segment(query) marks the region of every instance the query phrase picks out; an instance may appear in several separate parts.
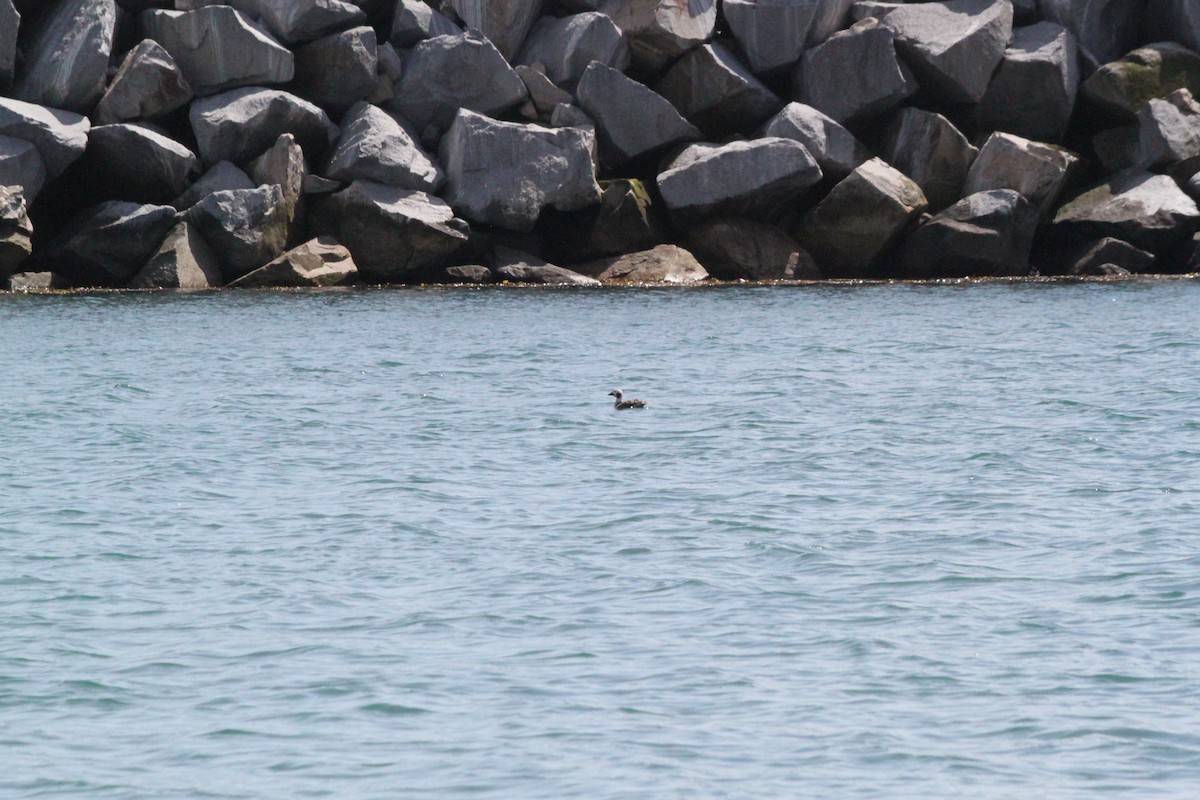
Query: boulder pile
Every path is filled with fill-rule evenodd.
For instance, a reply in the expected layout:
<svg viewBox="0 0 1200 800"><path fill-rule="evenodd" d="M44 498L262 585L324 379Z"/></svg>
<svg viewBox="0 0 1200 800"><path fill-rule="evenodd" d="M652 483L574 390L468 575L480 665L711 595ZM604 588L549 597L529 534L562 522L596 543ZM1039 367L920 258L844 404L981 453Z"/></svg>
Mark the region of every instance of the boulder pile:
<svg viewBox="0 0 1200 800"><path fill-rule="evenodd" d="M1190 272L1200 269L1200 8L1196 0L337 0L0 0L0 288L198 288L400 283L694 283L705 280L862 279Z"/></svg>

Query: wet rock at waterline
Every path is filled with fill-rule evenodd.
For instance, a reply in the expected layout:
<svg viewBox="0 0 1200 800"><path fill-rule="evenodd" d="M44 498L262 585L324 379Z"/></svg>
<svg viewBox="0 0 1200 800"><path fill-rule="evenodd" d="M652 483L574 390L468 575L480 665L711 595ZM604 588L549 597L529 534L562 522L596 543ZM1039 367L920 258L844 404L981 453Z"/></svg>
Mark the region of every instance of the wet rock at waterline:
<svg viewBox="0 0 1200 800"><path fill-rule="evenodd" d="M109 201L87 209L75 217L47 245L40 258L57 273L61 273L74 287L122 287L143 266L174 224L176 216L175 209L169 206L147 205L118 201Z"/></svg>
<svg viewBox="0 0 1200 800"><path fill-rule="evenodd" d="M0 185L0 278L5 278L13 273L32 253L33 226L28 216L26 202L22 192L18 187Z"/></svg>
<svg viewBox="0 0 1200 800"><path fill-rule="evenodd" d="M593 276L602 283L696 284L709 278L709 274L690 252L681 247L667 244L658 246L649 250L632 253L576 266L582 273Z"/></svg>
<svg viewBox="0 0 1200 800"><path fill-rule="evenodd" d="M1030 273L1029 258L1039 217L1037 208L1016 191L1001 189L969 195L924 223L907 240L904 250L905 274L919 278L943 278L973 276L1021 276Z"/></svg>
<svg viewBox="0 0 1200 800"><path fill-rule="evenodd" d="M341 285L351 279L358 272L349 250L329 237L318 237L283 253L272 261L230 283L230 287L253 288L276 287L298 288L303 287L324 287Z"/></svg>
<svg viewBox="0 0 1200 800"><path fill-rule="evenodd" d="M801 280L818 280L821 275L810 255L785 231L777 226L749 219L733 218L712 221L689 231L686 241L688 247L714 277L724 280L745 280L756 281L794 279Z"/></svg>
<svg viewBox="0 0 1200 800"><path fill-rule="evenodd" d="M275 184L247 190L220 191L209 195L189 209L185 217L201 234L222 262L222 275L227 283L261 266L281 253L287 245L289 237L289 208L282 188Z"/></svg>
<svg viewBox="0 0 1200 800"><path fill-rule="evenodd" d="M204 289L219 287L225 283L219 259L208 245L195 227L186 221L181 220L176 223L151 258L130 282L131 288Z"/></svg>

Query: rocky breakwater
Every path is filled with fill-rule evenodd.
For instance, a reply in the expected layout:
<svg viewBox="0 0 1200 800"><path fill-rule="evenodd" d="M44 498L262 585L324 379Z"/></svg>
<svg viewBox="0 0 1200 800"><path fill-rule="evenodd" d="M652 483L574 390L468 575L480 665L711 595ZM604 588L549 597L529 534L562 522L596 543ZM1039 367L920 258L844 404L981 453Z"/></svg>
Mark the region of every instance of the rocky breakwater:
<svg viewBox="0 0 1200 800"><path fill-rule="evenodd" d="M1200 18L1195 0L957 0L910 2L829 0L0 0L0 284L11 288L293 286L357 283L694 283L708 279L933 278L1059 274L1181 273L1200 270Z"/></svg>

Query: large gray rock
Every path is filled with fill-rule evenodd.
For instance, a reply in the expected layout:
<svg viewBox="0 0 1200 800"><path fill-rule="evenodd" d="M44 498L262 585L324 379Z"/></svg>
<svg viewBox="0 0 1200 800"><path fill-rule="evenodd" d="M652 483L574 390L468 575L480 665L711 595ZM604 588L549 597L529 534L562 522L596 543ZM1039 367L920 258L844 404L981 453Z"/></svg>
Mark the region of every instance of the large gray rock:
<svg viewBox="0 0 1200 800"><path fill-rule="evenodd" d="M1110 274L1110 270L1106 269L1106 265L1113 265L1128 273L1152 273L1156 259L1154 255L1121 240L1110 237L1105 237L1085 248L1075 260L1068 273L1074 275L1099 275Z"/></svg>
<svg viewBox="0 0 1200 800"><path fill-rule="evenodd" d="M1091 69L1116 59L1128 51L1135 45L1147 0L1039 0L1039 9L1044 19L1063 25L1074 34L1080 47L1082 57Z"/></svg>
<svg viewBox="0 0 1200 800"><path fill-rule="evenodd" d="M578 266L577 268L585 274L593 276L602 283L621 283L694 284L708 279L709 274L690 252L675 245L663 244L646 251L631 253Z"/></svg>
<svg viewBox="0 0 1200 800"><path fill-rule="evenodd" d="M1180 89L1163 99L1151 99L1138 114L1139 130L1139 143L1135 166L1146 169L1175 164L1190 159L1200 157L1200 106L1187 88Z"/></svg>
<svg viewBox="0 0 1200 800"><path fill-rule="evenodd" d="M627 37L633 62L643 73L652 74L660 72L674 60L708 40L713 34L717 16L717 0L711 0L616 0L606 0L599 10L611 17Z"/></svg>
<svg viewBox="0 0 1200 800"><path fill-rule="evenodd" d="M724 280L739 280L760 281L798 279L811 280L820 279L820 274L811 258L795 240L779 227L742 217L712 221L688 232L686 242L688 246L712 276Z"/></svg>
<svg viewBox="0 0 1200 800"><path fill-rule="evenodd" d="M1080 162L1076 155L1060 147L1032 141L1011 134L995 133L988 138L971 167L963 190L966 195L997 189L1011 189L1017 191L1037 206L1043 218L1049 215Z"/></svg>
<svg viewBox="0 0 1200 800"><path fill-rule="evenodd" d="M1012 32L1013 8L1010 0L950 0L903 6L885 15L882 23L896 34L896 46L901 55L914 70L921 86L943 103L976 103L983 97L993 73L1003 57Z"/></svg>
<svg viewBox="0 0 1200 800"><path fill-rule="evenodd" d="M356 103L369 97L377 90L379 69L377 41L374 28L363 26L324 37L295 50L295 81L291 87L295 93L307 99L336 116L340 115Z"/></svg>
<svg viewBox="0 0 1200 800"><path fill-rule="evenodd" d="M292 133L310 158L321 158L340 133L322 109L292 94L279 90L244 87L193 102L188 114L201 156L207 165L226 160L240 165L270 148L282 133Z"/></svg>
<svg viewBox="0 0 1200 800"><path fill-rule="evenodd" d="M932 218L907 238L903 256L906 277L927 279L975 276L1020 276L1030 274L1029 257L1039 219L1038 210L1017 192L1010 190L994 190L968 196Z"/></svg>
<svg viewBox="0 0 1200 800"><path fill-rule="evenodd" d="M821 43L837 32L848 28L851 24L851 9L854 4L855 0L799 0L799 2L817 6L817 10L807 38L807 46L811 47Z"/></svg>
<svg viewBox="0 0 1200 800"><path fill-rule="evenodd" d="M195 93L200 96L210 95L237 87L290 83L294 76L294 58L291 52L230 6L207 6L190 11L147 10L139 18L147 37L157 41L171 55Z"/></svg>
<svg viewBox="0 0 1200 800"><path fill-rule="evenodd" d="M879 260L927 208L927 201L919 186L902 173L877 158L866 162L833 188L825 198L805 215L795 232L797 240L812 255L823 276L834 278L866 278L875 276L874 267Z"/></svg>
<svg viewBox="0 0 1200 800"><path fill-rule="evenodd" d="M801 143L815 159L825 178L841 179L872 157L870 151L849 131L835 120L811 106L792 101L767 122L763 130L763 136L788 138Z"/></svg>
<svg viewBox="0 0 1200 800"><path fill-rule="evenodd" d="M188 222L181 220L176 223L156 251L130 282L130 288L149 289L154 288L187 289L191 290L214 288L224 284L219 259L196 229Z"/></svg>
<svg viewBox="0 0 1200 800"><path fill-rule="evenodd" d="M1200 94L1200 55L1174 42L1158 42L1132 51L1119 60L1104 65L1080 85L1082 95L1101 109L1121 121L1133 121L1148 100L1165 97L1181 88L1187 88L1195 95Z"/></svg>
<svg viewBox="0 0 1200 800"><path fill-rule="evenodd" d="M127 53L118 71L91 116L96 125L100 125L142 120L153 120L180 108L192 99L193 93L170 54L155 41L147 39L141 42Z"/></svg>
<svg viewBox="0 0 1200 800"><path fill-rule="evenodd" d="M254 184L244 171L227 161L221 161L214 165L198 180L170 204L180 211L185 211L213 192L256 188Z"/></svg>
<svg viewBox="0 0 1200 800"><path fill-rule="evenodd" d="M330 237L318 237L289 250L267 264L230 283L230 287L245 288L270 287L325 287L341 285L356 276L357 270L349 250Z"/></svg>
<svg viewBox="0 0 1200 800"><path fill-rule="evenodd" d="M1056 23L1044 22L1034 25L1015 29L1012 41L992 79L974 115L976 126L987 131L1000 130L1038 141L1061 142L1073 112L1079 81L1078 54L1073 34Z"/></svg>
<svg viewBox="0 0 1200 800"><path fill-rule="evenodd" d="M289 240L288 206L282 189L278 184L260 186L255 189L214 192L200 201L186 212L184 218L198 230L222 261L222 276L227 283L263 265L284 251Z"/></svg>
<svg viewBox="0 0 1200 800"><path fill-rule="evenodd" d="M389 40L397 48L410 48L425 39L443 35L455 35L462 31L447 17L422 0L397 0Z"/></svg>
<svg viewBox="0 0 1200 800"><path fill-rule="evenodd" d="M541 15L544 0L447 0L447 4L464 23L469 30L477 31L489 39L508 61L514 59L535 20Z"/></svg>
<svg viewBox="0 0 1200 800"><path fill-rule="evenodd" d="M304 220L303 195L305 178L308 174L308 166L302 149L291 133L285 133L280 135L273 146L249 164L249 175L257 186L277 184L283 192L289 228L289 245L298 243L297 236L302 228Z"/></svg>
<svg viewBox="0 0 1200 800"><path fill-rule="evenodd" d="M722 7L723 14L731 32L745 54L750 69L757 74L770 73L794 64L802 54L810 31L821 8L818 2L790 0L724 0Z"/></svg>
<svg viewBox="0 0 1200 800"><path fill-rule="evenodd" d="M36 147L44 164L47 180L54 180L74 161L84 154L90 123L88 119L72 112L53 109L12 99L0 98L0 135L27 140Z"/></svg>
<svg viewBox="0 0 1200 800"><path fill-rule="evenodd" d="M430 156L398 121L380 108L361 102L350 109L343 121L341 136L322 172L324 177L348 183L359 179L373 181L397 187L436 193L444 181L444 173Z"/></svg>
<svg viewBox="0 0 1200 800"><path fill-rule="evenodd" d="M76 217L47 245L44 261L66 277L73 286L122 287L143 266L174 224L176 213L170 206L144 205L118 201L111 201L89 208Z"/></svg>
<svg viewBox="0 0 1200 800"><path fill-rule="evenodd" d="M760 125L781 107L782 101L749 71L722 45L714 42L695 49L676 61L654 88L675 106L683 116L703 130L715 134L733 131L748 133Z"/></svg>
<svg viewBox="0 0 1200 800"><path fill-rule="evenodd" d="M284 43L291 44L311 41L320 37L364 23L367 14L355 4L336 0L229 0L229 4L245 14L262 22L274 36Z"/></svg>
<svg viewBox="0 0 1200 800"><path fill-rule="evenodd" d="M488 115L497 115L517 106L527 98L524 83L492 43L474 32L458 35L439 36L421 42L414 47L406 59L404 74L396 88L394 106L421 131L431 125L443 131L453 122L457 110L462 108Z"/></svg>
<svg viewBox="0 0 1200 800"><path fill-rule="evenodd" d="M33 226L28 216L25 198L20 187L0 185L0 279L5 279L16 271L18 266L32 253Z"/></svg>
<svg viewBox="0 0 1200 800"><path fill-rule="evenodd" d="M1145 11L1145 29L1151 37L1163 40L1174 39L1196 51L1200 51L1200 6L1192 0L1155 0L1147 4Z"/></svg>
<svg viewBox="0 0 1200 800"><path fill-rule="evenodd" d="M891 111L918 90L917 83L910 69L897 56L893 33L873 18L866 18L848 29L830 37L822 44L805 52L793 74L793 92L796 99L817 109L840 123L856 122Z"/></svg>
<svg viewBox="0 0 1200 800"><path fill-rule="evenodd" d="M700 138L700 130L683 119L671 103L644 85L601 63L593 62L584 73L576 89L576 96L580 105L595 122L603 160L608 164L616 166L681 141L693 141Z"/></svg>
<svg viewBox="0 0 1200 800"><path fill-rule="evenodd" d="M21 16L13 4L12 0L0 0L0 93L7 93L11 87L15 72L18 33Z"/></svg>
<svg viewBox="0 0 1200 800"><path fill-rule="evenodd" d="M201 175L198 159L188 148L158 130L141 123L121 123L93 127L90 131L86 156L89 175L102 183L108 197L146 203L166 203L187 189Z"/></svg>
<svg viewBox="0 0 1200 800"><path fill-rule="evenodd" d="M657 177L659 191L674 221L683 226L714 216L772 217L822 178L821 170L803 145L790 139L770 137L748 141L737 141L725 145L695 144L682 151Z"/></svg>
<svg viewBox="0 0 1200 800"><path fill-rule="evenodd" d="M415 280L444 268L453 256L467 241L466 226L455 217L449 205L438 198L419 191L406 190L366 181L356 181L344 190L325 199L319 208L316 228L331 235L349 249L361 274L369 280L379 282L398 282Z"/></svg>
<svg viewBox="0 0 1200 800"><path fill-rule="evenodd" d="M16 78L15 97L29 102L84 114L89 113L103 94L115 28L116 8L114 0L60 0L34 26L27 39L23 38L24 66Z"/></svg>
<svg viewBox="0 0 1200 800"><path fill-rule="evenodd" d="M938 114L914 108L906 108L901 111L889 131L883 154L888 163L908 176L922 188L932 210L938 211L952 205L962 197L968 172L979 152L948 119Z"/></svg>
<svg viewBox="0 0 1200 800"><path fill-rule="evenodd" d="M544 16L535 24L515 62L525 65L542 64L546 75L557 85L569 91L573 90L590 63L595 62L623 71L628 67L630 59L628 46L621 31L608 16L592 11L559 18Z"/></svg>
<svg viewBox="0 0 1200 800"><path fill-rule="evenodd" d="M1183 192L1170 177L1132 170L1118 174L1105 183L1085 192L1060 208L1052 222L1056 233L1065 239L1082 242L1094 241L1107 236L1115 237L1155 254L1162 254L1181 244L1200 228L1200 210L1195 202Z"/></svg>
<svg viewBox="0 0 1200 800"><path fill-rule="evenodd" d="M46 172L42 159L35 146L26 140L7 136L0 136L0 186L18 187L22 189L26 204L31 204L43 187L46 177Z"/></svg>
<svg viewBox="0 0 1200 800"><path fill-rule="evenodd" d="M544 208L551 207L564 212L581 209L599 202L600 191L595 178L594 158L595 142L594 132L576 128L549 129L534 125L500 122L470 111L461 110L440 144L440 158L447 177L446 200L461 214L469 220L518 231L531 230Z"/></svg>

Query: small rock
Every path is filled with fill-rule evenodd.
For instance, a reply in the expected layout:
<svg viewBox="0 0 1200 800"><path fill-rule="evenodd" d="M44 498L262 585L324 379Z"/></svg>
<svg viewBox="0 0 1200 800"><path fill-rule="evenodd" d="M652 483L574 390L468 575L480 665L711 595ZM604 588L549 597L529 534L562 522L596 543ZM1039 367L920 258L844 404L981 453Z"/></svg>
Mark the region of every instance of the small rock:
<svg viewBox="0 0 1200 800"><path fill-rule="evenodd" d="M693 141L700 138L700 130L683 119L670 102L647 87L627 77L617 70L594 61L584 73L576 90L579 103L595 122L602 156L605 163L616 166L682 141Z"/></svg>
<svg viewBox="0 0 1200 800"><path fill-rule="evenodd" d="M572 92L590 63L597 62L620 71L628 67L630 58L628 46L621 31L608 16L592 11L559 18L543 17L534 25L516 61L524 65L542 65L548 78L557 85Z"/></svg>
<svg viewBox="0 0 1200 800"><path fill-rule="evenodd" d="M44 165L47 180L54 180L73 162L85 153L90 123L88 119L72 112L52 109L18 100L0 98L0 135L22 139L31 143L36 147Z"/></svg>
<svg viewBox="0 0 1200 800"><path fill-rule="evenodd" d="M289 239L288 206L281 187L274 184L253 189L214 192L203 199L186 212L185 219L195 227L222 260L222 276L227 283L263 265L283 252Z"/></svg>
<svg viewBox="0 0 1200 800"><path fill-rule="evenodd" d="M323 172L324 176L334 180L348 182L363 179L407 189L437 193L445 179L442 170L399 122L382 109L360 102L351 108L344 119L341 136Z"/></svg>
<svg viewBox="0 0 1200 800"><path fill-rule="evenodd" d="M243 171L228 161L221 161L209 169L203 176L184 192L170 203L178 211L185 211L210 194L220 191L252 189L256 186Z"/></svg>
<svg viewBox="0 0 1200 800"><path fill-rule="evenodd" d="M595 128L595 123L583 110L575 106L567 104L557 104L551 114L549 124L553 128L574 128L594 132Z"/></svg>
<svg viewBox="0 0 1200 800"><path fill-rule="evenodd" d="M721 44L713 42L691 51L676 62L656 85L657 92L670 101L688 121L709 133L718 134L729 132L747 133L760 125L781 107L782 101L743 66Z"/></svg>
<svg viewBox="0 0 1200 800"><path fill-rule="evenodd" d="M593 276L602 283L647 283L694 284L708 279L709 274L690 252L676 245L664 244L645 251L637 252L589 263L578 267L584 274Z"/></svg>
<svg viewBox="0 0 1200 800"><path fill-rule="evenodd" d="M1014 29L1012 41L1004 56L974 114L975 125L986 131L1000 130L1038 141L1061 142L1073 113L1079 81L1078 54L1074 37L1064 28L1054 23L1043 22L1032 26Z"/></svg>
<svg viewBox="0 0 1200 800"><path fill-rule="evenodd" d="M889 131L884 153L888 162L916 182L925 194L931 209L937 211L952 205L963 196L963 189L969 170L979 153L946 118L938 114L914 108L905 108L897 116Z"/></svg>
<svg viewBox="0 0 1200 800"><path fill-rule="evenodd" d="M535 110L535 117L548 117L557 105L563 104L570 105L574 99L571 94L557 87L545 74L536 67L521 64L514 68L524 84Z"/></svg>
<svg viewBox="0 0 1200 800"><path fill-rule="evenodd" d="M793 90L796 99L819 110L841 124L856 122L891 111L917 91L917 83L910 70L897 56L893 32L872 17L857 23L847 30L832 36L822 44L805 52L793 74Z"/></svg>
<svg viewBox="0 0 1200 800"><path fill-rule="evenodd" d="M1063 206L1054 217L1053 226L1056 233L1063 238L1087 242L1110 236L1124 241L1155 254L1167 253L1200 229L1200 212L1195 201L1182 192L1171 177L1132 170L1118 174L1106 182L1082 194Z"/></svg>
<svg viewBox="0 0 1200 800"><path fill-rule="evenodd" d="M1136 49L1117 61L1105 64L1097 70L1081 84L1080 91L1085 98L1116 119L1128 122L1134 121L1138 113L1150 99L1164 98L1180 88L1187 88L1195 95L1200 94L1200 55L1174 42L1160 42Z"/></svg>
<svg viewBox="0 0 1200 800"><path fill-rule="evenodd" d="M298 97L280 90L253 88L242 88L199 100L192 104L189 115L201 157L209 164L225 160L241 165L270 148L282 133L292 133L310 158L320 158L337 137L339 132L322 109Z"/></svg>
<svg viewBox="0 0 1200 800"><path fill-rule="evenodd" d="M86 156L89 174L102 183L109 197L143 203L166 203L186 190L200 175L199 162L195 155L183 145L157 130L142 123L121 123L93 127L90 131Z"/></svg>
<svg viewBox="0 0 1200 800"><path fill-rule="evenodd" d="M1154 255L1119 239L1104 237L1085 249L1075 260L1069 271L1073 275L1102 275L1140 273L1147 273L1152 271L1156 259ZM1114 273L1113 268L1121 271Z"/></svg>
<svg viewBox="0 0 1200 800"><path fill-rule="evenodd" d="M494 282L493 271L484 265L457 265L445 268L435 275L431 282L445 284L490 284Z"/></svg>
<svg viewBox="0 0 1200 800"><path fill-rule="evenodd" d="M796 241L779 227L753 220L733 218L713 221L687 232L687 246L717 279L759 281L797 279L808 280L820 279L820 273L811 257Z"/></svg>
<svg viewBox="0 0 1200 800"><path fill-rule="evenodd" d="M968 195L996 189L1011 189L1017 191L1037 206L1041 215L1045 217L1053 210L1060 195L1079 163L1079 157L1060 147L1032 141L1011 134L994 133L985 142L969 171L963 191Z"/></svg>
<svg viewBox="0 0 1200 800"><path fill-rule="evenodd" d="M188 222L180 220L173 227L155 253L130 283L131 288L205 289L218 287L224 283L219 259L196 229Z"/></svg>
<svg viewBox="0 0 1200 800"><path fill-rule="evenodd" d="M38 257L62 273L73 286L88 287L122 287L144 265L174 224L176 213L170 206L144 205L111 200L89 208L77 216L47 244L45 252Z"/></svg>
<svg viewBox="0 0 1200 800"><path fill-rule="evenodd" d="M29 257L32 252L33 226L28 216L25 198L19 187L0 185L0 278L6 278L13 273L22 262Z"/></svg>
<svg viewBox="0 0 1200 800"><path fill-rule="evenodd" d="M193 98L193 92L169 53L156 42L146 39L129 51L103 97L96 106L92 119L98 125L155 119L183 107Z"/></svg>
<svg viewBox="0 0 1200 800"><path fill-rule="evenodd" d="M422 0L397 0L389 41L397 48L410 48L423 40L443 35L455 35L462 31L447 17Z"/></svg>
<svg viewBox="0 0 1200 800"><path fill-rule="evenodd" d="M356 103L366 99L374 93L378 84L378 48L374 29L363 26L324 37L298 48L295 52L295 81L292 87L294 92L335 115L340 115Z"/></svg>
<svg viewBox="0 0 1200 800"><path fill-rule="evenodd" d="M677 0L606 0L599 10L610 17L627 36L633 63L642 73L658 74L671 62L710 39L713 34L717 17L717 0L690 0L684 3Z"/></svg>
<svg viewBox="0 0 1200 800"><path fill-rule="evenodd" d="M21 187L26 203L31 204L40 192L46 179L46 172L42 159L35 146L26 140L7 136L0 136L0 186Z"/></svg>
<svg viewBox="0 0 1200 800"><path fill-rule="evenodd" d="M496 280L504 282L561 285L594 286L600 284L596 279L550 263L529 254L503 247L496 247L493 253L493 271Z"/></svg>
<svg viewBox="0 0 1200 800"><path fill-rule="evenodd" d="M907 276L925 279L977 276L1015 277L1030 274L1029 257L1039 218L1037 208L1015 191L1003 189L969 195L935 216L919 228L906 241L903 258Z"/></svg>
<svg viewBox="0 0 1200 800"><path fill-rule="evenodd" d="M55 288L59 288L59 282L54 274L50 272L22 272L11 275L8 282L9 290L15 292L25 292L48 291Z"/></svg>
<svg viewBox="0 0 1200 800"><path fill-rule="evenodd" d="M870 151L849 131L830 117L815 108L795 101L787 105L767 123L763 130L763 136L789 138L802 144L815 159L825 178L841 179L872 157Z"/></svg>
<svg viewBox="0 0 1200 800"><path fill-rule="evenodd" d="M326 287L344 284L358 272L349 251L330 237L318 237L286 252L262 267L253 271L230 283L230 287L245 288L270 287Z"/></svg>
<svg viewBox="0 0 1200 800"><path fill-rule="evenodd" d="M27 37L22 35L22 46L25 62L16 79L15 94L17 99L58 109L88 114L103 95L115 29L116 11L114 0L60 0L52 9L35 22Z"/></svg>

